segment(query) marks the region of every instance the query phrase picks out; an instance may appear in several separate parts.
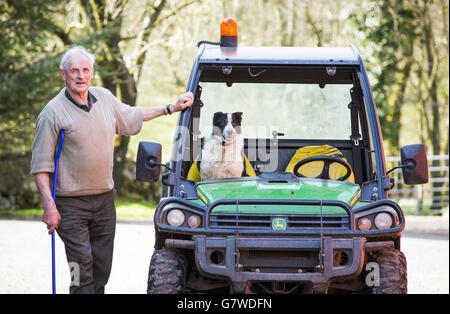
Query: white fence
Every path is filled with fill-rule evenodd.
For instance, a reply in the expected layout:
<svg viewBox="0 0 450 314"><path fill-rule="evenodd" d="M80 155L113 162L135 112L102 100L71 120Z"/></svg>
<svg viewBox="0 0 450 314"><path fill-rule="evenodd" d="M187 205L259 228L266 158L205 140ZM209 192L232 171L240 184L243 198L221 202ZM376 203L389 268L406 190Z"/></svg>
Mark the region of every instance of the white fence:
<svg viewBox="0 0 450 314"><path fill-rule="evenodd" d="M422 213L441 214L443 209L448 208L449 204L449 155L440 155L436 156L428 156L429 174L429 183L421 185L405 185L402 178L401 169L396 169L390 175L395 178L396 183L394 188L388 192L389 198L399 203L405 211L409 212ZM386 157L387 166L387 170L400 163L400 157Z"/></svg>

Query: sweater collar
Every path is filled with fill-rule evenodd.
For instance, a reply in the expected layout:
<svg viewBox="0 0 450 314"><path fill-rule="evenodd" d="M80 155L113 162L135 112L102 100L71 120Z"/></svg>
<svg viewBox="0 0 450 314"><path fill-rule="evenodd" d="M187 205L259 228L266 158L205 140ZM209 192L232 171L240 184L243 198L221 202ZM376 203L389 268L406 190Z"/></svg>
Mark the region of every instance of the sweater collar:
<svg viewBox="0 0 450 314"><path fill-rule="evenodd" d="M91 110L92 106L97 100L95 96L89 91L88 92L88 104L81 104L72 97L66 87L65 91L65 95L67 99L68 99L75 105L79 108L87 112L88 112Z"/></svg>

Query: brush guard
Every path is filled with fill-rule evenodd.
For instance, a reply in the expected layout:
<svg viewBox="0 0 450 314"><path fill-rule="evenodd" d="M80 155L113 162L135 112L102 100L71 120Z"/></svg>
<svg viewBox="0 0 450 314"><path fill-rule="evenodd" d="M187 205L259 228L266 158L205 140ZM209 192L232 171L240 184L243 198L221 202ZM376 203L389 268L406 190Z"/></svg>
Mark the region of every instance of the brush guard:
<svg viewBox="0 0 450 314"><path fill-rule="evenodd" d="M222 199L212 202L207 208L191 204L191 211L199 212L204 211L204 221L201 228L193 229L168 226L162 223L160 209L155 215L155 225L161 231L192 234L191 240L173 239L165 239L166 247L190 249L194 251L196 265L199 272L206 277L229 281L233 293L243 293L250 283L261 283L265 282L301 284L311 285L313 293L325 293L332 279L348 279L357 277L361 273L364 263L365 253L382 249L394 249L394 241L381 241L376 238L381 235L394 237L399 235L404 227L404 215L399 206L390 200L381 200L352 210L348 204L334 200L256 199ZM238 209L243 205L307 205L320 207L319 222L319 228L287 228L283 230L275 230L241 227L238 222L242 214ZM375 230L363 231L355 229L355 214L380 206L388 205L396 211L399 217L399 225L388 230ZM219 205L235 206L234 213L230 212L229 216L235 216L234 227L218 228L212 224L212 211ZM326 227L328 215L323 214L323 206L336 206L346 210L345 227L335 228ZM188 201L177 198L166 198L160 205L161 210L168 204L188 205ZM336 259L337 254L345 254L347 258L342 261Z"/></svg>

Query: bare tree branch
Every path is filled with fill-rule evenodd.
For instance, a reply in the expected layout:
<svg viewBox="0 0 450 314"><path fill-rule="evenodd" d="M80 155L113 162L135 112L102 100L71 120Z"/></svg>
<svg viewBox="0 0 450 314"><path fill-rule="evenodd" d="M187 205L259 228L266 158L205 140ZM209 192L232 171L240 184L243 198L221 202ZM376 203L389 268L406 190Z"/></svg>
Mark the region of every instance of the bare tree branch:
<svg viewBox="0 0 450 314"><path fill-rule="evenodd" d="M171 12L164 16L159 18L155 21L154 26L161 24L162 22L163 21L177 14L183 9L197 2L201 2L203 0L190 0L192 1L188 1L171 10Z"/></svg>
<svg viewBox="0 0 450 314"><path fill-rule="evenodd" d="M317 40L317 46L321 47L323 44L323 38L322 40L323 30L319 28L313 20L309 10L309 8L307 8L305 12L305 15L307 23L312 27L312 31L315 36L316 36Z"/></svg>

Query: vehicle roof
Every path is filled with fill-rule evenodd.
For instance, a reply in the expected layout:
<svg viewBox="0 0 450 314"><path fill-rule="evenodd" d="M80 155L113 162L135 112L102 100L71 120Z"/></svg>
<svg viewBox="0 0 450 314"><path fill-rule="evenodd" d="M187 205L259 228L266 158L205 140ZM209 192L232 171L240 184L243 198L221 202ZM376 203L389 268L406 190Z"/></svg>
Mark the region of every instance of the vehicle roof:
<svg viewBox="0 0 450 314"><path fill-rule="evenodd" d="M332 65L359 65L358 59L359 55L355 48L351 47L240 47L234 48L226 47L206 46L201 53L199 63L216 63L269 64L306 64L317 65L321 64Z"/></svg>

